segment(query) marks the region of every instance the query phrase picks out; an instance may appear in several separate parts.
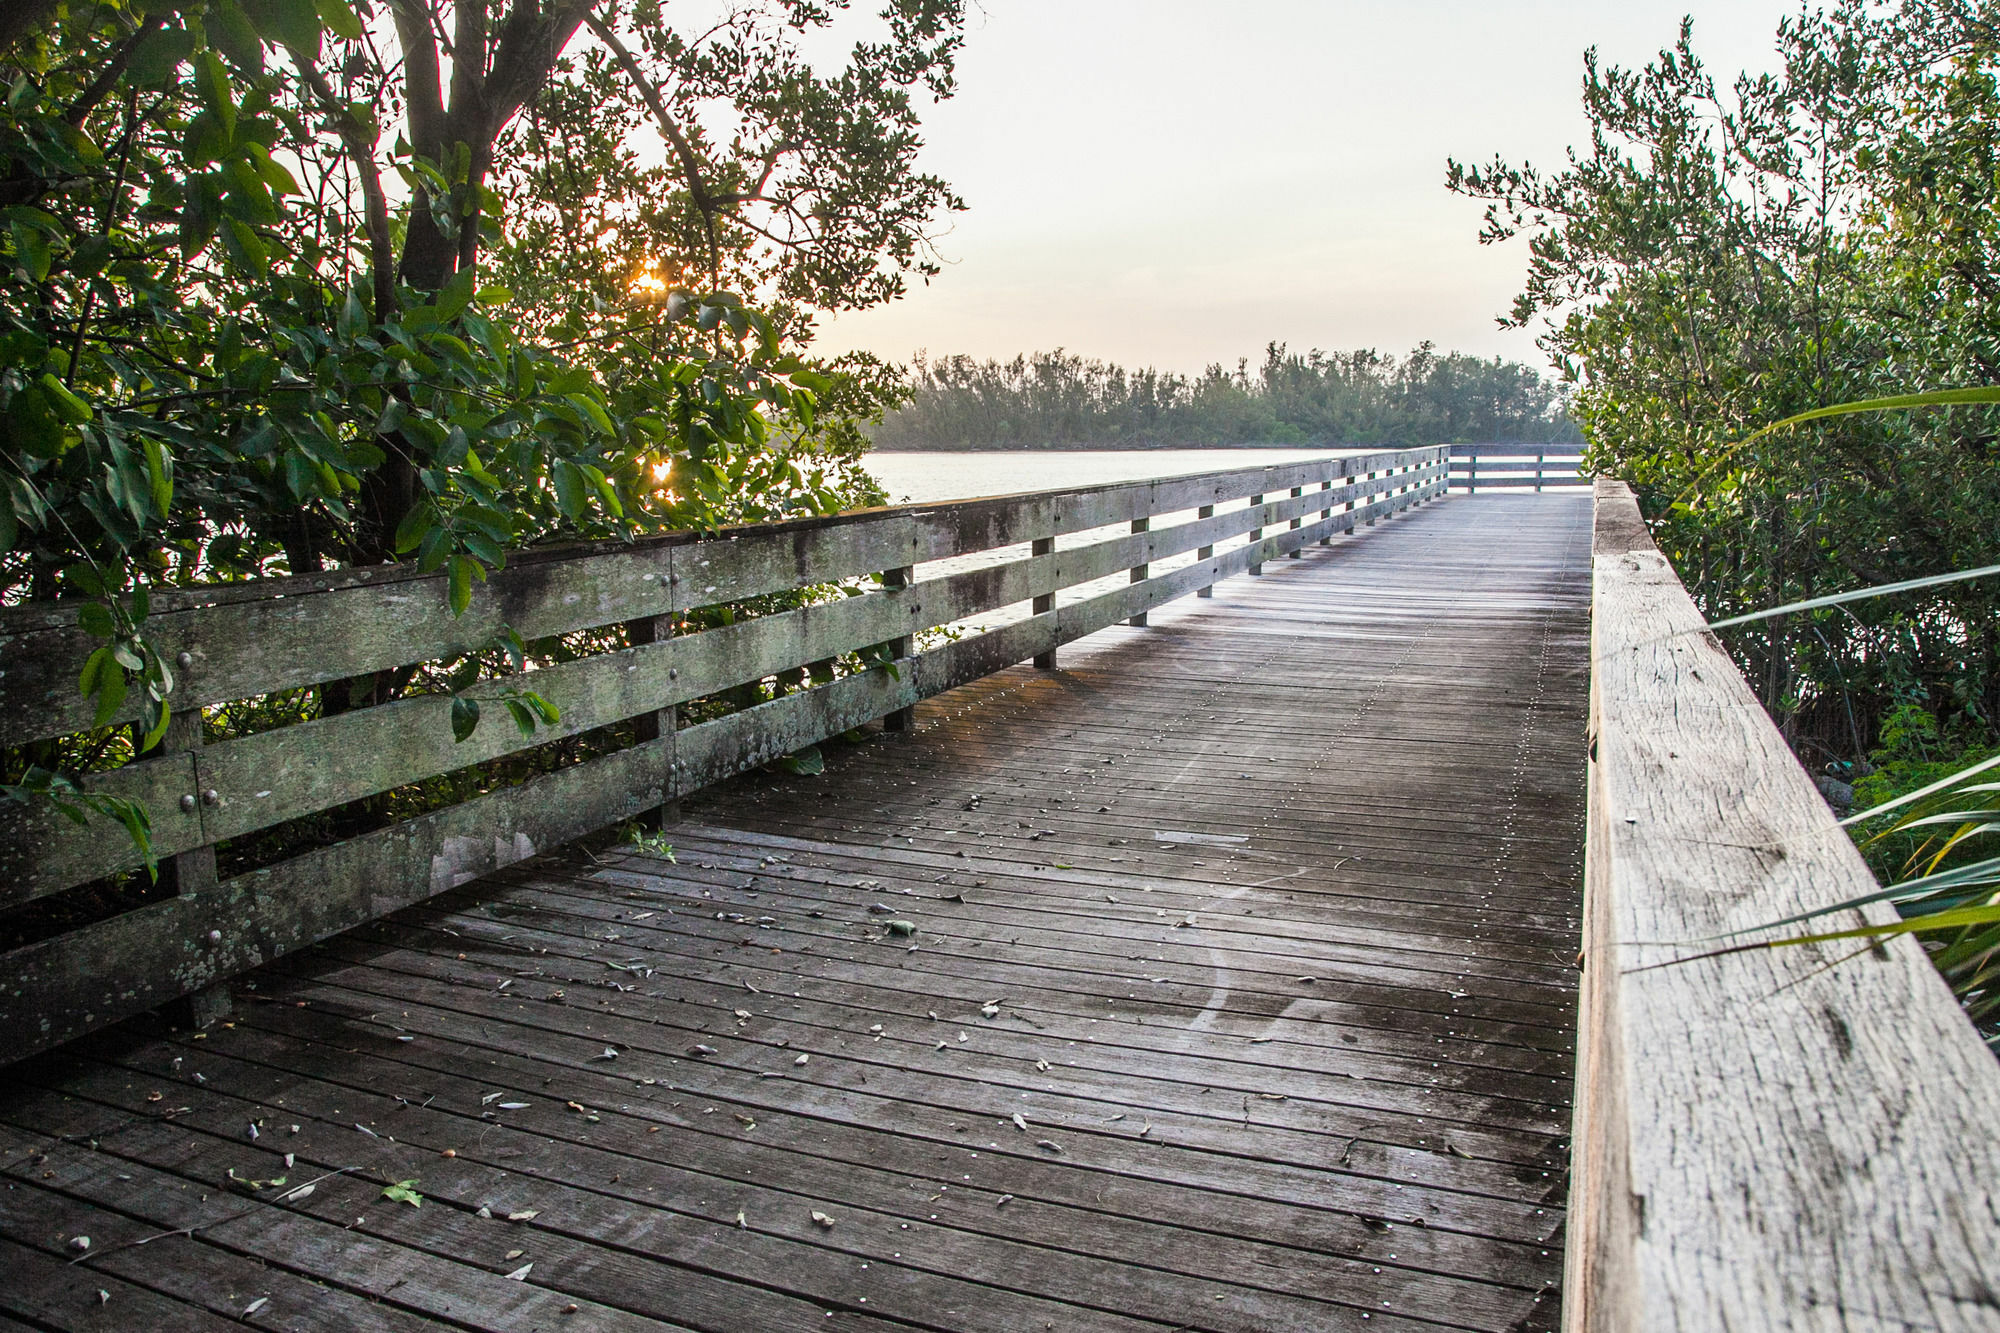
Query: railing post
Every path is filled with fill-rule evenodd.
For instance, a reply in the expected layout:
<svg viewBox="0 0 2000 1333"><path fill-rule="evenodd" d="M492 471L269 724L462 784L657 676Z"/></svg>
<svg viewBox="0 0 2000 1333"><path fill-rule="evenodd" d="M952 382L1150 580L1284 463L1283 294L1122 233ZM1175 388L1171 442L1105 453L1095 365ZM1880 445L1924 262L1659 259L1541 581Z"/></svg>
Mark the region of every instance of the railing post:
<svg viewBox="0 0 2000 1333"><path fill-rule="evenodd" d="M895 710L884 717L883 723L885 731L902 732L913 730L915 725L915 709L911 706ZM914 579L915 571L912 565L884 571L884 587L891 589L908 588ZM913 636L905 635L888 641L888 648L892 658L899 661L912 656Z"/></svg>
<svg viewBox="0 0 2000 1333"><path fill-rule="evenodd" d="M220 793L206 786L199 755L204 742L202 710L198 707L173 712L159 748L162 754L193 750L196 792L185 793L179 798L184 809L205 811L219 805ZM213 891L219 883L214 845L205 842L203 846L161 860L162 875L177 896L187 897ZM203 1029L232 1012L232 996L226 983L217 983L183 997L184 1017L190 1027ZM177 665L184 674L192 664L189 654L182 654Z"/></svg>
<svg viewBox="0 0 2000 1333"><path fill-rule="evenodd" d="M1323 524L1329 520L1333 511L1329 508L1320 511L1320 519ZM1331 545L1331 533L1327 533L1320 538L1318 544L1323 545ZM1333 487L1331 478L1322 481L1320 488L1323 491L1328 491Z"/></svg>
<svg viewBox="0 0 2000 1333"><path fill-rule="evenodd" d="M1051 592L1034 597L1031 605L1033 614L1038 615L1052 612L1055 608L1055 594ZM1031 548L1031 556L1041 556L1051 554L1054 549L1054 537L1034 539ZM1056 668L1056 650L1052 648L1046 652L1034 656L1033 665L1037 668L1046 670Z"/></svg>
<svg viewBox="0 0 2000 1333"><path fill-rule="evenodd" d="M1367 474L1367 480L1371 482L1379 478L1380 474L1374 470ZM1371 506L1379 497L1371 490L1370 494L1365 498ZM1366 522L1365 526L1374 526L1378 520L1374 517L1370 517Z"/></svg>
<svg viewBox="0 0 2000 1333"><path fill-rule="evenodd" d="M1288 530L1298 530L1302 525L1302 517L1296 516L1289 521ZM1290 492L1291 497L1296 498L1303 496L1303 487L1293 487ZM1302 551L1296 548L1288 553L1289 558L1296 559L1302 558Z"/></svg>
<svg viewBox="0 0 2000 1333"><path fill-rule="evenodd" d="M1261 525L1250 530L1248 534L1248 542L1253 545L1261 541L1264 529ZM1264 500L1264 495L1260 493L1250 496L1248 506L1253 509L1262 507ZM1249 564L1246 572L1252 576L1261 576L1262 572L1261 562Z"/></svg>
<svg viewBox="0 0 2000 1333"><path fill-rule="evenodd" d="M1131 568L1128 582L1134 584L1144 582L1149 576L1149 563L1142 563ZM1150 518L1138 518L1131 520L1130 531L1135 534L1149 531ZM1129 618L1126 623L1134 627L1145 627L1148 623L1147 613L1142 612Z"/></svg>
<svg viewBox="0 0 2000 1333"><path fill-rule="evenodd" d="M1476 493L1478 458L1476 449L1468 449L1465 454L1467 465L1465 479L1464 479L1468 495Z"/></svg>
<svg viewBox="0 0 2000 1333"><path fill-rule="evenodd" d="M1539 493L1543 488L1543 467L1546 456L1545 452L1536 452L1535 491Z"/></svg>
<svg viewBox="0 0 2000 1333"><path fill-rule="evenodd" d="M1196 554L1199 561L1205 561L1213 558L1214 548L1212 544L1199 547ZM1196 516L1198 520L1212 518L1214 513L1214 505L1205 505L1198 508ZM1196 596L1202 598L1213 598L1213 584L1212 580L1196 591Z"/></svg>
<svg viewBox="0 0 2000 1333"><path fill-rule="evenodd" d="M660 786L660 804L640 815L640 822L657 832L681 819L675 770L675 738L677 726L677 706L669 704L663 708L640 714L634 719L637 739L642 743L665 740ZM673 636L673 616L663 615L627 622L628 642L635 647L667 642ZM668 681L678 681L678 668L670 665L668 669Z"/></svg>

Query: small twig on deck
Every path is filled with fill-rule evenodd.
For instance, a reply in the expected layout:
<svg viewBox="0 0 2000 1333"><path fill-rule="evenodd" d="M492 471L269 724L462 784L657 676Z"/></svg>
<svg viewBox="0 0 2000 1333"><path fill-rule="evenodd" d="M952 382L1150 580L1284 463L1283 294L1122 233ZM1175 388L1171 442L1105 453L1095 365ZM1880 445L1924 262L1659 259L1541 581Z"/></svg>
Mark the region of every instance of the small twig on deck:
<svg viewBox="0 0 2000 1333"><path fill-rule="evenodd" d="M222 1225L249 1215L258 1209L251 1207L224 1217L150 1235L99 1251L87 1252L68 1262L73 1266L129 1249L145 1245L157 1240L178 1236L192 1236L196 1231ZM300 1185L289 1188L269 1202L279 1202L330 1177L362 1170L360 1166L349 1166L325 1173Z"/></svg>

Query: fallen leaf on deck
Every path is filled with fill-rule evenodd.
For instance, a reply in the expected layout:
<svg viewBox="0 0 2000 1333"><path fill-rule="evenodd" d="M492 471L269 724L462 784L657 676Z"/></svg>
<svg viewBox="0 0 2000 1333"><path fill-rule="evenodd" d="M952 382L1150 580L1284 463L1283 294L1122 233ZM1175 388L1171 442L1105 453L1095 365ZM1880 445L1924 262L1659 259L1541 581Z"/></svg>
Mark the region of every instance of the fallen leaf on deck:
<svg viewBox="0 0 2000 1333"><path fill-rule="evenodd" d="M531 1220L538 1216L538 1210L532 1209L526 1209L508 1213L507 1220L515 1222L522 1222Z"/></svg>
<svg viewBox="0 0 2000 1333"><path fill-rule="evenodd" d="M1025 1132L1028 1128L1028 1123L1025 1118L1021 1113L1017 1112L1012 1115L1012 1122L1018 1130Z"/></svg>
<svg viewBox="0 0 2000 1333"><path fill-rule="evenodd" d="M805 1066L809 1061L809 1055L805 1054L799 1054L793 1062L795 1066Z"/></svg>
<svg viewBox="0 0 2000 1333"><path fill-rule="evenodd" d="M504 1275L506 1280L523 1281L531 1271L534 1265L532 1261Z"/></svg>
<svg viewBox="0 0 2000 1333"><path fill-rule="evenodd" d="M516 1248L506 1252L504 1258L510 1261L522 1257L526 1252L522 1249Z"/></svg>
<svg viewBox="0 0 2000 1333"><path fill-rule="evenodd" d="M268 1297L260 1297L244 1309L242 1316L246 1317L254 1315L270 1302Z"/></svg>
<svg viewBox="0 0 2000 1333"><path fill-rule="evenodd" d="M498 1105L498 1110L516 1110L527 1109L530 1104L523 1102L503 1102Z"/></svg>
<svg viewBox="0 0 2000 1333"><path fill-rule="evenodd" d="M1050 1069L1050 1065L1046 1060L1038 1059L1036 1062L1037 1069L1042 1072L1046 1072Z"/></svg>
<svg viewBox="0 0 2000 1333"><path fill-rule="evenodd" d="M717 1054L717 1048L704 1043L697 1043L689 1048L688 1054L692 1056L703 1057Z"/></svg>
<svg viewBox="0 0 2000 1333"><path fill-rule="evenodd" d="M278 1201L287 1203L300 1201L312 1195L315 1190L314 1184L305 1184L279 1197Z"/></svg>
<svg viewBox="0 0 2000 1333"><path fill-rule="evenodd" d="M413 1207L421 1207L422 1197L413 1187L418 1183L416 1177L397 1182L384 1188L381 1197L393 1201L404 1202Z"/></svg>
<svg viewBox="0 0 2000 1333"><path fill-rule="evenodd" d="M1060 1145L1050 1140L1044 1139L1037 1141L1037 1146L1042 1149L1054 1153L1061 1154L1064 1150Z"/></svg>
<svg viewBox="0 0 2000 1333"><path fill-rule="evenodd" d="M916 932L916 927L913 922L902 919L892 919L884 923L885 928L890 936L902 938L912 938Z"/></svg>
<svg viewBox="0 0 2000 1333"><path fill-rule="evenodd" d="M989 1001L981 1006L981 1011L982 1016L990 1019L996 1017L999 1012L998 1001Z"/></svg>
<svg viewBox="0 0 2000 1333"><path fill-rule="evenodd" d="M810 1215L812 1221L824 1229L831 1229L835 1224L835 1219L819 1210L811 1210Z"/></svg>

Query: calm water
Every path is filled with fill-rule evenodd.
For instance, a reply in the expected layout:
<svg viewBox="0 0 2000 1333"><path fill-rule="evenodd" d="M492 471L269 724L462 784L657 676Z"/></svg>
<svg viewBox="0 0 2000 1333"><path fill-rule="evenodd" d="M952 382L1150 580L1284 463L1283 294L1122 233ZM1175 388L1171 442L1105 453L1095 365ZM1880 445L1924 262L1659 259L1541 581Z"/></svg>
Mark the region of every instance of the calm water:
<svg viewBox="0 0 2000 1333"><path fill-rule="evenodd" d="M903 452L869 454L866 466L888 492L892 502L930 502L1033 490L1093 485L1304 460L1342 451L1322 449L1202 449L1137 451Z"/></svg>
<svg viewBox="0 0 2000 1333"><path fill-rule="evenodd" d="M1323 449L1261 449L1126 451L909 452L870 454L866 465L888 491L892 502L929 502L1216 471L1317 458L1342 451ZM1029 546L1021 545L920 564L917 577L925 579L1028 557ZM957 626L976 633L1026 617L1031 608L1026 602L993 610ZM1124 573L1059 591L1057 605L1065 605L1124 586L1128 578ZM1083 545L1126 529L1122 523L1107 529L1066 534L1057 539L1058 550ZM1150 566L1156 575L1193 562L1191 550L1161 558ZM1234 537L1217 543L1218 553L1243 544L1245 537ZM1241 501L1219 506L1223 510L1240 507Z"/></svg>

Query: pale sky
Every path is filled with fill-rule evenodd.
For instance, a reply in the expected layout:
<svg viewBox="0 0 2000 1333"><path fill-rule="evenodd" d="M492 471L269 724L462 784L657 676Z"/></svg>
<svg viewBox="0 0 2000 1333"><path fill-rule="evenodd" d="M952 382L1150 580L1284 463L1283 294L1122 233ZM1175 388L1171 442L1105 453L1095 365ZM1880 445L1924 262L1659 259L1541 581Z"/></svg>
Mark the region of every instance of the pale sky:
<svg viewBox="0 0 2000 1333"><path fill-rule="evenodd" d="M946 271L896 304L824 321L817 347L830 353L860 347L901 362L917 349L999 357L1060 346L1080 354L1186 372L1261 354L1267 340L1332 349L1366 346L1401 353L1428 337L1444 348L1542 362L1530 334L1495 329L1520 285L1526 244L1478 245L1480 205L1444 190L1445 158L1484 162L1495 154L1554 167L1572 142L1588 142L1579 93L1584 49L1595 44L1606 62L1637 65L1674 39L1681 15L1693 13L1697 48L1718 78L1771 65L1775 27L1797 0L1062 0L974 0L955 98L926 110L924 166L952 183L969 205L940 240Z"/></svg>

